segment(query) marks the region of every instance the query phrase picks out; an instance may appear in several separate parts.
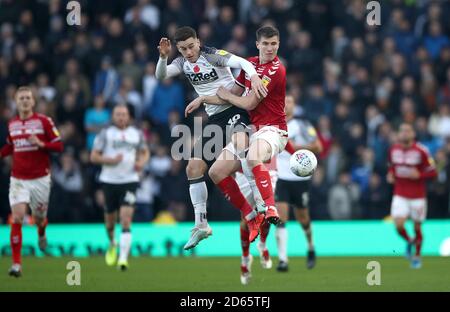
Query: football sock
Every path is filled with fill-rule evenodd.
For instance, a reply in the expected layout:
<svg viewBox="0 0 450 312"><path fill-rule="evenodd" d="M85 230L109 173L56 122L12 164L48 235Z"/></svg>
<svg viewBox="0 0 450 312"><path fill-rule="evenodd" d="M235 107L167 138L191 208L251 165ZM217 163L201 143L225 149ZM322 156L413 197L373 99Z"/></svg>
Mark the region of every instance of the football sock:
<svg viewBox="0 0 450 312"><path fill-rule="evenodd" d="M287 249L288 233L286 228L285 223L281 223L277 225L276 230L276 238L278 250L278 256L280 261L287 262L288 260L287 253Z"/></svg>
<svg viewBox="0 0 450 312"><path fill-rule="evenodd" d="M38 234L40 237L45 236L46 227L48 223L48 219L46 217L45 219L41 225L39 226L38 227Z"/></svg>
<svg viewBox="0 0 450 312"><path fill-rule="evenodd" d="M121 234L120 237L120 250L119 261L127 261L131 246L132 238L131 233L129 229L123 229Z"/></svg>
<svg viewBox="0 0 450 312"><path fill-rule="evenodd" d="M248 257L249 255L249 248L250 244L249 239L249 233L247 228L243 228L241 225L240 230L240 238L241 242L242 254L244 257Z"/></svg>
<svg viewBox="0 0 450 312"><path fill-rule="evenodd" d="M259 164L252 169L253 175L254 175L256 184L263 199L267 207L271 206L274 207L275 203L273 191L271 182L271 178L268 170L263 164Z"/></svg>
<svg viewBox="0 0 450 312"><path fill-rule="evenodd" d="M415 238L416 254L414 255L419 256L420 256L421 252L422 241L423 239L421 228L421 224L416 224L415 227L415 233L416 237Z"/></svg>
<svg viewBox="0 0 450 312"><path fill-rule="evenodd" d="M400 236L404 238L408 243L412 241L411 240L407 233L405 228L403 227L401 228L397 228L397 230Z"/></svg>
<svg viewBox="0 0 450 312"><path fill-rule="evenodd" d="M228 200L232 203L234 207L238 208L242 213L244 217L248 220L252 219L251 215L254 215L254 210L247 201L239 188L238 184L233 177L229 176L220 181L217 185L222 192L227 200Z"/></svg>
<svg viewBox="0 0 450 312"><path fill-rule="evenodd" d="M13 264L21 264L21 259L22 237L22 224L18 223L13 223L11 226L10 238L10 242L12 251L12 256Z"/></svg>
<svg viewBox="0 0 450 312"><path fill-rule="evenodd" d="M261 223L260 232L260 243L262 243L265 249L265 247L266 239L269 233L270 227L270 223L265 220L264 220L262 224Z"/></svg>
<svg viewBox="0 0 450 312"><path fill-rule="evenodd" d="M257 184L256 186L255 176L254 176L252 171L249 167L246 159L240 159L241 163L242 171L245 176L246 177L252 191L253 197L255 201L258 205L264 204L264 201L259 190Z"/></svg>
<svg viewBox="0 0 450 312"><path fill-rule="evenodd" d="M203 176L196 179L189 180L189 191L192 204L194 208L195 220L195 225L198 227L207 227L207 210L206 206L208 197L208 193L206 184Z"/></svg>

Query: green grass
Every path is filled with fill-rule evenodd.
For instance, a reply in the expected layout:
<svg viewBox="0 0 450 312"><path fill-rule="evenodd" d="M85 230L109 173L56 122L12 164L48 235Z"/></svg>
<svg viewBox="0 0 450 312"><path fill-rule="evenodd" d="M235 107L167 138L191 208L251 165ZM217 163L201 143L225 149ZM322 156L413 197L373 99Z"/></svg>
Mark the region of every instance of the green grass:
<svg viewBox="0 0 450 312"><path fill-rule="evenodd" d="M278 291L282 292L291 291L418 291L450 291L450 258L427 257L423 259L423 268L419 270L409 269L409 263L402 257L382 257L360 258L352 257L318 258L317 266L312 270L306 270L304 258L290 258L290 269L289 273L279 273L274 269L263 271L256 256L253 265L253 278L248 286L241 286L239 279L240 258L132 258L130 262L130 271L120 272L114 267L107 267L101 257L75 259L81 263L81 286L67 286L66 281L67 270L66 265L70 258L43 258L25 257L22 277L18 279L7 276L10 260L4 257L0 260L0 291ZM370 260L378 261L381 265L381 286L368 286L365 281L369 270L365 268Z"/></svg>

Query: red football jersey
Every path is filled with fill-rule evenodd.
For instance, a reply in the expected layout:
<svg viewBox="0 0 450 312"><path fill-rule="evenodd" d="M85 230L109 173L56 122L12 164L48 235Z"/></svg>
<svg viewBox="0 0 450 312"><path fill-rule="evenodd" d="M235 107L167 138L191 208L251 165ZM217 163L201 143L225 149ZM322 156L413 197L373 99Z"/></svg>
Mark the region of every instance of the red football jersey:
<svg viewBox="0 0 450 312"><path fill-rule="evenodd" d="M269 125L278 127L283 130L287 131L286 117L285 112L286 78L286 69L277 56L273 61L264 64L260 64L258 56L249 58L248 59L254 66L263 83L268 90L268 94L258 105L255 109L249 112L250 118L253 125L260 129L262 126ZM242 70L236 80L237 84L246 89L243 95L247 95L251 88L251 81L249 76Z"/></svg>
<svg viewBox="0 0 450 312"><path fill-rule="evenodd" d="M394 189L394 195L398 195L404 197L413 199L426 197L426 179L434 177L437 175L434 165L434 161L427 149L419 143L415 143L409 148L404 148L399 144L395 144L390 148L388 157L389 161L389 171L395 176ZM420 173L420 179L414 179L408 178L412 169L416 168Z"/></svg>
<svg viewBox="0 0 450 312"><path fill-rule="evenodd" d="M11 176L20 179L26 180L39 178L50 174L50 163L49 152L53 151L62 152L63 146L59 134L52 120L48 117L41 114L34 113L29 119L22 120L17 116L10 120L8 124L8 131L7 144L1 149L1 156L4 157L12 154L13 159ZM45 146L41 148L36 145L29 144L28 138L34 134L40 140L44 142Z"/></svg>

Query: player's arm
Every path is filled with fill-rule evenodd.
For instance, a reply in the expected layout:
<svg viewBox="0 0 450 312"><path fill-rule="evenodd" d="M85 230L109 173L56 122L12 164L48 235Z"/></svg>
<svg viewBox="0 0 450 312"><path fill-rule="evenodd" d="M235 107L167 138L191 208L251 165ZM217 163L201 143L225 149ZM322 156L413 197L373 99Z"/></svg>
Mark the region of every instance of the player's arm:
<svg viewBox="0 0 450 312"><path fill-rule="evenodd" d="M39 139L36 135L32 135L27 139L31 144L36 145L40 148L45 150L49 152L54 152L61 153L64 149L63 143L62 143L59 132L50 117L46 117L42 119L42 121L47 141L43 141Z"/></svg>
<svg viewBox="0 0 450 312"><path fill-rule="evenodd" d="M95 136L93 148L90 155L90 160L93 164L104 165L115 165L121 162L123 158L123 154L119 154L114 157L109 157L103 156L103 151L106 145L106 132L104 128L96 137Z"/></svg>
<svg viewBox="0 0 450 312"><path fill-rule="evenodd" d="M395 183L395 170L394 166L392 162L391 155L391 148L388 153L388 172L386 178L386 179L389 184L391 184Z"/></svg>
<svg viewBox="0 0 450 312"><path fill-rule="evenodd" d="M261 99L256 96L254 92L250 92L247 96L242 96L236 95L231 92L223 87L220 87L217 92L217 96L221 99L228 103L229 103L237 107L250 111L256 108L262 99L261 97Z"/></svg>
<svg viewBox="0 0 450 312"><path fill-rule="evenodd" d="M13 151L13 147L12 144L6 143L0 150L0 158L3 158L12 155Z"/></svg>
<svg viewBox="0 0 450 312"><path fill-rule="evenodd" d="M150 157L150 152L143 135L141 131L140 136L140 140L138 148L137 157L135 163L135 170L139 172L144 168Z"/></svg>
<svg viewBox="0 0 450 312"><path fill-rule="evenodd" d="M253 93L257 95L259 98L263 98L267 96L268 92L267 88L264 85L262 81L258 75L252 63L240 57L235 55L231 55L227 61L226 65L232 68L239 68L246 72L251 79L251 84Z"/></svg>
<svg viewBox="0 0 450 312"><path fill-rule="evenodd" d="M158 47L160 54L156 67L155 73L155 77L159 80L161 80L179 75L182 71L177 61L174 61L171 65L167 65L168 56L171 50L171 45L170 41L166 38L161 38L160 42Z"/></svg>
<svg viewBox="0 0 450 312"><path fill-rule="evenodd" d="M216 95L212 95L214 96L200 96L195 99L188 104L185 110L185 117L197 109L204 103L215 105L219 105L230 104L225 101L221 99ZM243 94L244 90L244 88L237 84L236 84L231 88L231 93L239 96Z"/></svg>
<svg viewBox="0 0 450 312"><path fill-rule="evenodd" d="M419 178L422 179L431 179L436 177L437 175L437 171L435 166L435 162L428 150L424 150L422 153L423 160L423 164L421 168Z"/></svg>

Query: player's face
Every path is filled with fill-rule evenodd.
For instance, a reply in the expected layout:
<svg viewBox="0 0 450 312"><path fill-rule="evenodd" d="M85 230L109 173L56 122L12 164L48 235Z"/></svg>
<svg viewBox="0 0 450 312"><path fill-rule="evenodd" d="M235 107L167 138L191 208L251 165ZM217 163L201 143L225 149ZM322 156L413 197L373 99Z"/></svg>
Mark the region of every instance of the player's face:
<svg viewBox="0 0 450 312"><path fill-rule="evenodd" d="M408 144L412 142L414 140L415 136L415 132L412 126L408 124L402 124L399 129L398 137L400 142L404 144Z"/></svg>
<svg viewBox="0 0 450 312"><path fill-rule="evenodd" d="M21 91L16 94L16 99L15 97L18 113L24 112L31 112L35 105L35 102L31 91Z"/></svg>
<svg viewBox="0 0 450 312"><path fill-rule="evenodd" d="M274 36L269 38L262 36L259 41L256 41L256 45L259 51L259 55L261 59L262 59L264 63L267 62L271 61L277 56L277 52L279 48L279 38L278 36Z"/></svg>
<svg viewBox="0 0 450 312"><path fill-rule="evenodd" d="M115 125L119 128L126 128L129 122L129 120L130 118L128 109L125 107L119 106L115 108L113 112L113 121Z"/></svg>
<svg viewBox="0 0 450 312"><path fill-rule="evenodd" d="M293 115L295 105L295 101L293 97L291 96L286 96L285 99L285 112L287 117L289 117Z"/></svg>
<svg viewBox="0 0 450 312"><path fill-rule="evenodd" d="M176 45L178 50L182 55L187 60L192 63L196 62L200 54L200 43L199 39L196 39L192 37L189 38L183 41L179 41Z"/></svg>

